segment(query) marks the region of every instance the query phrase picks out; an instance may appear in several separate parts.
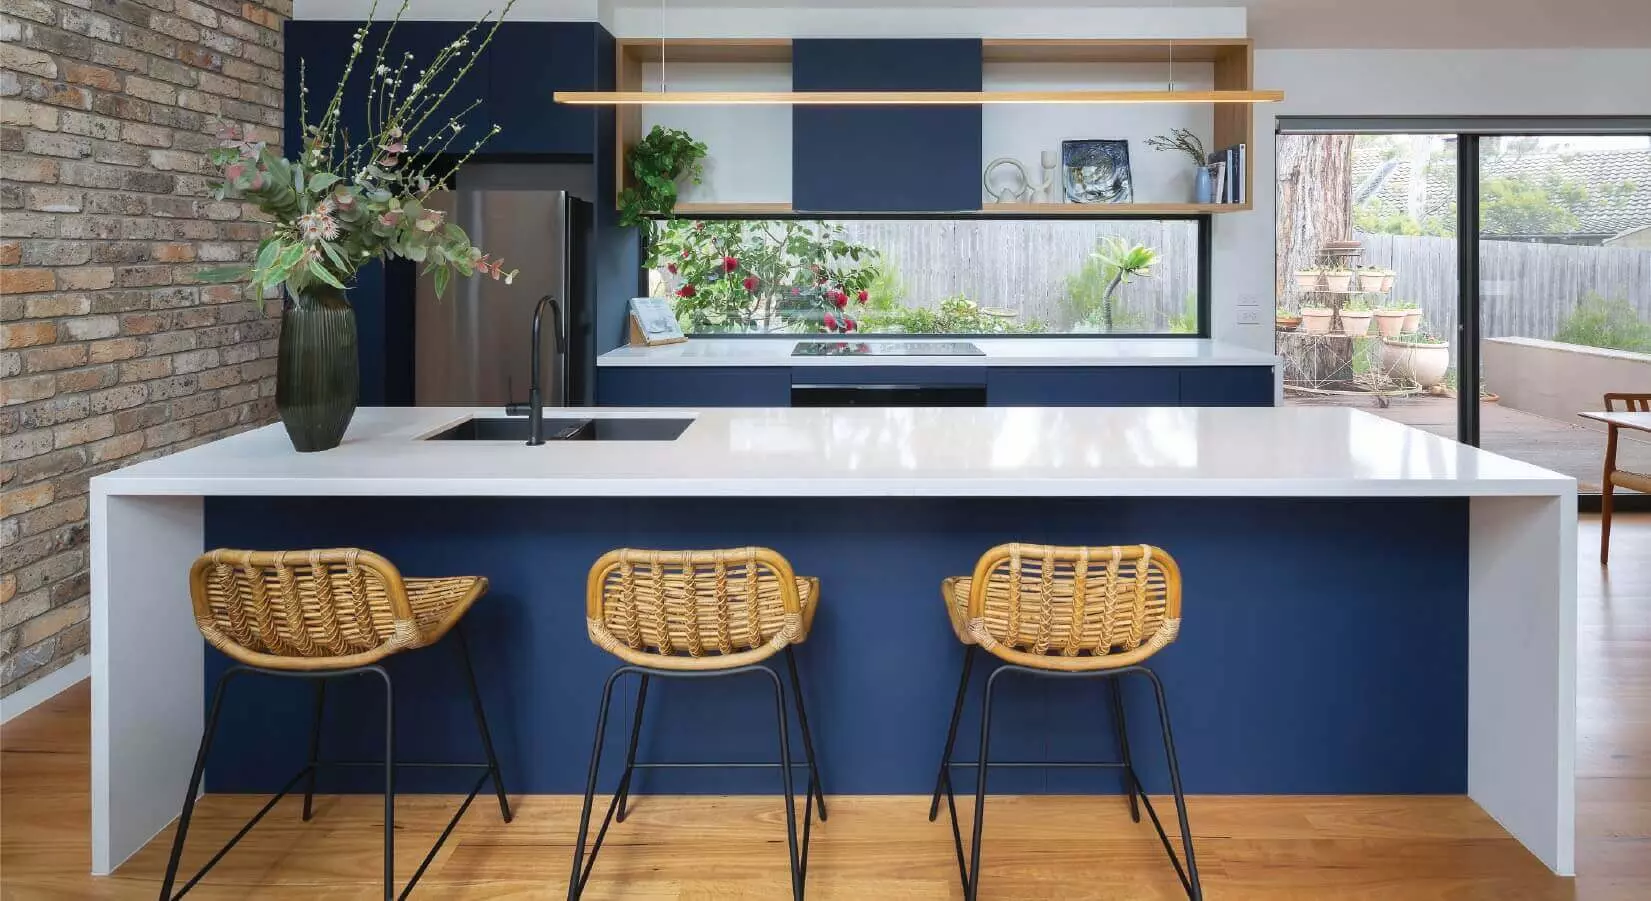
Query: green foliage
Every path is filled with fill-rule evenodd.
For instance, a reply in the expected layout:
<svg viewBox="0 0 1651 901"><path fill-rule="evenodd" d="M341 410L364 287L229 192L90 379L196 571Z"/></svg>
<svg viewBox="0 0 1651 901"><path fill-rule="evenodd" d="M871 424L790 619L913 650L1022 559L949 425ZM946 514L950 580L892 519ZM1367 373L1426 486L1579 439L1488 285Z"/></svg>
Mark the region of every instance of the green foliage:
<svg viewBox="0 0 1651 901"><path fill-rule="evenodd" d="M220 144L207 155L224 180L214 187L214 198L249 201L272 220L271 233L259 244L252 267L225 267L198 274L208 281L250 280L259 297L280 286L301 301L307 288L320 283L339 290L370 260L389 257L424 263L440 294L453 276L486 275L509 282L516 276L471 243L463 230L423 204L430 194L446 182L499 127L481 136L458 161L441 173L432 171L463 128L458 120L476 101L443 122L429 121L487 46L514 0L508 0L497 19L482 19L445 47L421 70L409 52L400 60L386 59L386 47L408 4L404 0L373 51L368 49L376 0L366 23L355 31L343 77L318 121L309 122L308 89L301 72L300 105L304 125L298 160L286 160L235 124L219 129ZM367 77L368 137L353 144L338 122L345 86L355 65L370 59L373 68Z"/></svg>
<svg viewBox="0 0 1651 901"><path fill-rule="evenodd" d="M623 226L638 226L651 214L671 215L678 196L678 183L685 177L698 185L703 175L702 160L709 149L684 131L656 125L646 136L627 152L626 158L632 183L619 194L619 223Z"/></svg>
<svg viewBox="0 0 1651 901"><path fill-rule="evenodd" d="M1588 187L1576 182L1551 177L1538 184L1515 178L1491 178L1481 183L1481 230L1488 235L1545 235L1567 233L1575 230L1579 221L1571 209L1587 202L1589 195Z"/></svg>
<svg viewBox="0 0 1651 901"><path fill-rule="evenodd" d="M882 257L874 248L845 240L842 226L829 223L789 220L672 220L653 223L648 265L667 276L675 311L685 333L806 331L851 332L861 327L857 319L870 298L869 288L879 279Z"/></svg>
<svg viewBox="0 0 1651 901"><path fill-rule="evenodd" d="M1169 333L1174 334L1196 334L1198 329L1198 320L1195 293L1188 293L1183 301L1182 311L1170 317L1169 324Z"/></svg>
<svg viewBox="0 0 1651 901"><path fill-rule="evenodd" d="M962 294L943 299L936 309L899 307L868 310L864 315L864 329L869 332L887 332L917 334L989 334L1038 333L1046 330L1044 324L1035 320L1025 323L1016 323L1012 317L983 308Z"/></svg>
<svg viewBox="0 0 1651 901"><path fill-rule="evenodd" d="M1085 261L1077 272L1067 278L1063 298L1065 305L1075 321L1081 324L1098 324L1102 331L1112 333L1122 326L1128 331L1134 322L1123 322L1115 309L1115 293L1135 277L1151 277L1150 269L1157 261L1157 252L1143 245L1132 245L1115 235L1101 238L1097 249Z"/></svg>
<svg viewBox="0 0 1651 901"><path fill-rule="evenodd" d="M1651 324L1640 318L1635 310L1625 298L1606 299L1596 294L1589 294L1580 300L1571 313L1566 316L1553 340L1560 342L1604 348L1651 353Z"/></svg>

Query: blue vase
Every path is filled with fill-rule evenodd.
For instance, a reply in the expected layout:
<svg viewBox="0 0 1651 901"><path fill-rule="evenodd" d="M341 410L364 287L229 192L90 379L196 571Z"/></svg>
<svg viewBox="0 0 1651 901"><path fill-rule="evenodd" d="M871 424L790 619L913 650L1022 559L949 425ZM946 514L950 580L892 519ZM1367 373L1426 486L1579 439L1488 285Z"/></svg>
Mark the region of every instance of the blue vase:
<svg viewBox="0 0 1651 901"><path fill-rule="evenodd" d="M1213 203L1213 188L1211 175L1209 167L1200 166L1196 169L1195 176L1194 203L1203 204Z"/></svg>

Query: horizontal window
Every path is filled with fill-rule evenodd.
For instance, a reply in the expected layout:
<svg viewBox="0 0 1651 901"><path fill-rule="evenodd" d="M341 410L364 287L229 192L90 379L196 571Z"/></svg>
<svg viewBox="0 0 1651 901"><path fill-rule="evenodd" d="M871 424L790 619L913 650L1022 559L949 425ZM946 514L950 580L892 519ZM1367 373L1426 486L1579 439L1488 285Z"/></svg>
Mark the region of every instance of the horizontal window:
<svg viewBox="0 0 1651 901"><path fill-rule="evenodd" d="M669 299L686 334L1202 335L1200 285L1206 220L988 219L782 219L679 219L653 223L648 256L650 294Z"/></svg>

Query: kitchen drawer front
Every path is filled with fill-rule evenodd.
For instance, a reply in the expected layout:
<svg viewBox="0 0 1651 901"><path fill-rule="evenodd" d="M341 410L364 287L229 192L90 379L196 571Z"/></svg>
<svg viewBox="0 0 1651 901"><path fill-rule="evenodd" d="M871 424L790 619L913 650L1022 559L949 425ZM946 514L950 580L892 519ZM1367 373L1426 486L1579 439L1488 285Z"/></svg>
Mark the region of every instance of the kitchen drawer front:
<svg viewBox="0 0 1651 901"><path fill-rule="evenodd" d="M915 386L985 386L987 379L985 366L901 366L824 365L792 367L791 372L792 385L841 386L884 385Z"/></svg>
<svg viewBox="0 0 1651 901"><path fill-rule="evenodd" d="M988 374L988 406L1177 406L1180 402L1180 372L1174 367L1114 367L1004 367L991 369Z"/></svg>
<svg viewBox="0 0 1651 901"><path fill-rule="evenodd" d="M1206 367L1188 367L1180 370L1180 405L1187 406L1273 406L1275 397L1275 381L1273 368L1268 366L1210 366Z"/></svg>
<svg viewBox="0 0 1651 901"><path fill-rule="evenodd" d="M790 407L791 380L788 367L674 367L599 367L597 373L597 403L601 406L726 407Z"/></svg>

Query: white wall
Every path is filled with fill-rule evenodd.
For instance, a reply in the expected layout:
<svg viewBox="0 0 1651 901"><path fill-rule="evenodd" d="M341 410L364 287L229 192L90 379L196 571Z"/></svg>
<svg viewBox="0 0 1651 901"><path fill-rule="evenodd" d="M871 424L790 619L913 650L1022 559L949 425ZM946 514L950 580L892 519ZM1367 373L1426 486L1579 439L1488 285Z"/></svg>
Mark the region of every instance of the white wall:
<svg viewBox="0 0 1651 901"><path fill-rule="evenodd" d="M666 0L662 30L660 3L614 6L610 28L616 36L741 37L901 38L971 37L1073 38L1244 37L1246 12L1242 7L1197 8L1045 7L1010 5L998 8L882 5L867 0L863 5L808 9L790 5L739 8L678 5Z"/></svg>
<svg viewBox="0 0 1651 901"><path fill-rule="evenodd" d="M1284 115L1645 115L1651 111L1651 50L1566 49L1562 50L1273 50L1256 52L1255 81L1258 88L1284 90L1285 102L1256 106L1254 161L1254 211L1215 216L1213 326L1215 338L1270 351L1273 337L1267 312L1274 304L1274 117ZM1247 295L1261 305L1263 326L1236 325L1237 307Z"/></svg>
<svg viewBox="0 0 1651 901"><path fill-rule="evenodd" d="M642 117L644 133L656 125L683 129L708 146L703 183L684 185L678 202L790 202L792 195L792 107L752 105L708 106L643 106ZM788 62L755 64L672 63L667 56L665 67L670 91L791 91L792 69ZM647 90L657 90L660 75L658 63L647 63L642 73Z"/></svg>

